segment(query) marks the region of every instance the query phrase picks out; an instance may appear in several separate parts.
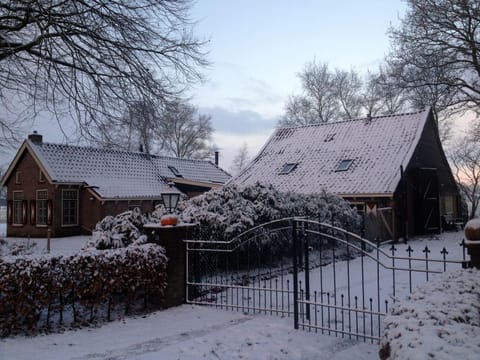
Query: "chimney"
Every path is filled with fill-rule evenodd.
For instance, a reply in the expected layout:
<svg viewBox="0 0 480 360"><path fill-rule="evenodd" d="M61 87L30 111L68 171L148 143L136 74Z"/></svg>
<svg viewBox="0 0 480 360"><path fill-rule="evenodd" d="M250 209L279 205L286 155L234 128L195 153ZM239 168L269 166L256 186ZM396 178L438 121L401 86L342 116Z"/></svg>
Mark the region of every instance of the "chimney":
<svg viewBox="0 0 480 360"><path fill-rule="evenodd" d="M37 145L42 145L43 140L43 136L37 133L38 132L34 130L33 133L28 135L28 140L29 140L33 143Z"/></svg>
<svg viewBox="0 0 480 360"><path fill-rule="evenodd" d="M217 149L214 153L214 160L215 158L214 162L217 167L219 164L219 152Z"/></svg>

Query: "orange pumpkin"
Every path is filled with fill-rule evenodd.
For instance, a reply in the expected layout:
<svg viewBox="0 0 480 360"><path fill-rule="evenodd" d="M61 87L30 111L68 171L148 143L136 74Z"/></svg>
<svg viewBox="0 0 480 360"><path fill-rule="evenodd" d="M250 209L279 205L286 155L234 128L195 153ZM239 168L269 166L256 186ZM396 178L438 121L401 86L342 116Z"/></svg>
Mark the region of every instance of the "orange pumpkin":
<svg viewBox="0 0 480 360"><path fill-rule="evenodd" d="M174 215L163 215L160 220L160 224L163 226L173 226L177 225L178 221L178 217Z"/></svg>
<svg viewBox="0 0 480 360"><path fill-rule="evenodd" d="M469 240L480 240L480 219L476 218L477 219L472 219L467 222L464 229L465 235L465 237Z"/></svg>

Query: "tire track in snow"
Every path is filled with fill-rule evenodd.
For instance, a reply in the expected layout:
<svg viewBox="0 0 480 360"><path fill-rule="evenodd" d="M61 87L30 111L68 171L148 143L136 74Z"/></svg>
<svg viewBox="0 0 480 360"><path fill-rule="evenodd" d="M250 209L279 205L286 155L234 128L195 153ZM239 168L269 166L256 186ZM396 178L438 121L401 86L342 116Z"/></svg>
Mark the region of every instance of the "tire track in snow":
<svg viewBox="0 0 480 360"><path fill-rule="evenodd" d="M203 329L193 330L170 336L157 338L147 341L135 344L122 348L108 351L101 353L95 353L71 358L71 360L121 360L128 359L134 356L138 356L146 353L158 351L169 346L188 341L201 337L213 332L221 330L244 323L253 319L253 316L246 316L241 318L232 320L226 323L217 324Z"/></svg>

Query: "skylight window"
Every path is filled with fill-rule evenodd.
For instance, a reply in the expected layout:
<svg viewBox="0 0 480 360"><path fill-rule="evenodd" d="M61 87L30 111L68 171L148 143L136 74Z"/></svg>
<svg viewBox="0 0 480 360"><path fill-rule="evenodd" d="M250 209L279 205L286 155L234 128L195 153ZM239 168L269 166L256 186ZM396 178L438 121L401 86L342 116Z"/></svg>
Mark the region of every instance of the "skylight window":
<svg viewBox="0 0 480 360"><path fill-rule="evenodd" d="M327 134L324 140L324 142L329 142L333 141L336 134L337 133L329 133L331 134Z"/></svg>
<svg viewBox="0 0 480 360"><path fill-rule="evenodd" d="M338 166L336 170L337 171L344 171L348 170L353 162L353 160L351 159L345 159L347 160L342 160Z"/></svg>
<svg viewBox="0 0 480 360"><path fill-rule="evenodd" d="M181 173L180 173L176 167L172 166L168 166L168 167L173 174L178 177L183 177Z"/></svg>
<svg viewBox="0 0 480 360"><path fill-rule="evenodd" d="M290 173L296 168L298 164L296 163L285 163L283 166L283 167L279 173L280 174L288 174Z"/></svg>

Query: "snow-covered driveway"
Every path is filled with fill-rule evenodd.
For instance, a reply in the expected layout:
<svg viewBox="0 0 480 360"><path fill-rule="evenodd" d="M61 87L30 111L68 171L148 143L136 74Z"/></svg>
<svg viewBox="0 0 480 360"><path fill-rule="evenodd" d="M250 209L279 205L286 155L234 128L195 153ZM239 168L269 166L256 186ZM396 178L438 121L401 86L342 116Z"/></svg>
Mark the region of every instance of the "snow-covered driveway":
<svg viewBox="0 0 480 360"><path fill-rule="evenodd" d="M45 336L12 338L0 341L0 359L36 360L57 360L74 359L78 360L129 359L149 360L154 359L327 359L377 359L378 345L352 342L344 339L293 330L292 319L266 316L251 316L204 307L185 305L176 308L154 313L143 318L130 318L110 323L99 328L84 329Z"/></svg>
<svg viewBox="0 0 480 360"><path fill-rule="evenodd" d="M125 319L104 324L100 327L66 331L60 334L42 335L34 337L17 337L0 340L0 360L14 359L23 360L47 359L51 360L78 359L86 360L113 359L138 359L142 360L163 359L340 359L378 359L378 344L358 343L345 339L293 329L293 319L264 315L245 315L240 312L235 312L206 307L184 305L179 307L157 312L143 317ZM461 241L462 233L443 233L438 240L433 238L412 241L408 243L419 253L427 244L434 254L439 254L444 245L449 247L454 258L461 257L461 247L457 244ZM398 251L404 254L406 245L398 245ZM341 263L337 263L337 270L342 272ZM420 273L418 280L424 279L424 275ZM350 261L352 266L359 261ZM408 288L404 286L397 291Z"/></svg>

